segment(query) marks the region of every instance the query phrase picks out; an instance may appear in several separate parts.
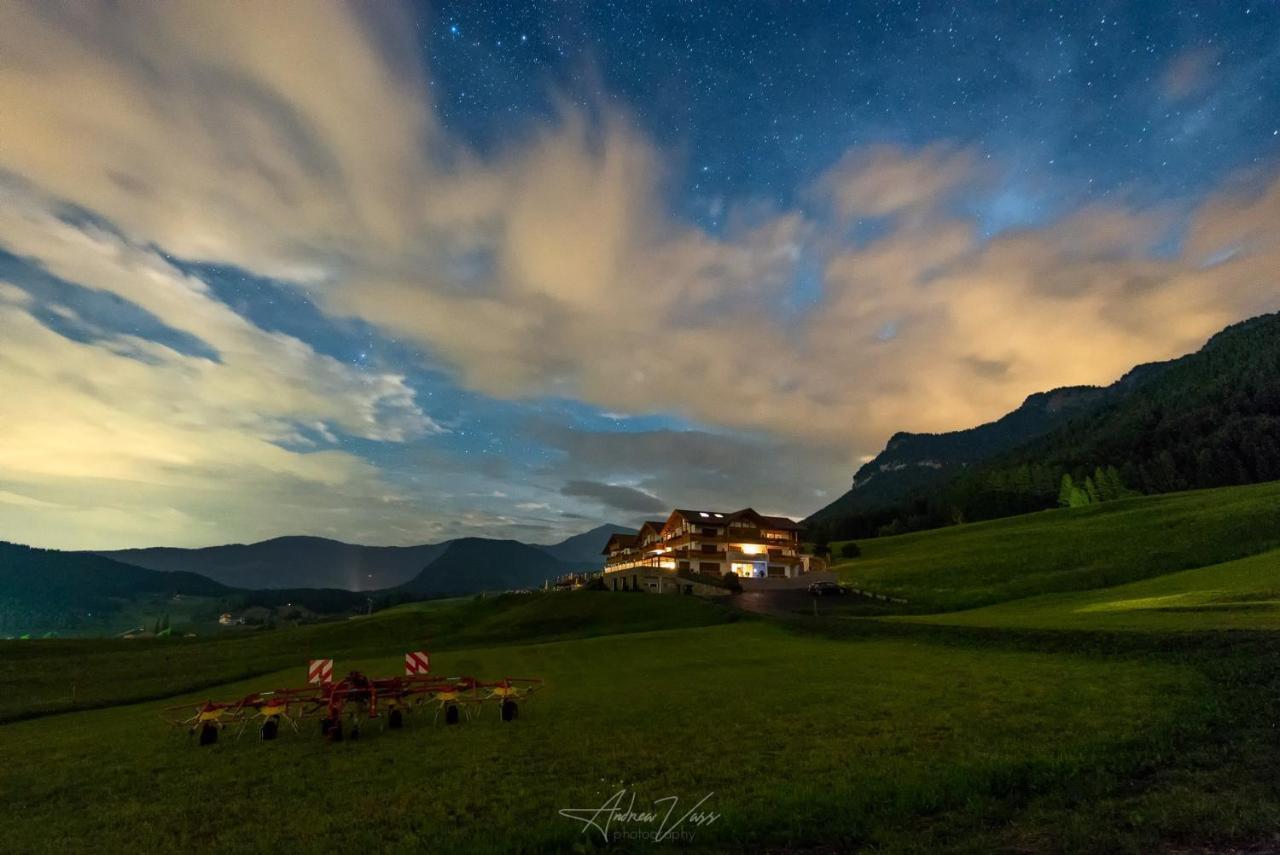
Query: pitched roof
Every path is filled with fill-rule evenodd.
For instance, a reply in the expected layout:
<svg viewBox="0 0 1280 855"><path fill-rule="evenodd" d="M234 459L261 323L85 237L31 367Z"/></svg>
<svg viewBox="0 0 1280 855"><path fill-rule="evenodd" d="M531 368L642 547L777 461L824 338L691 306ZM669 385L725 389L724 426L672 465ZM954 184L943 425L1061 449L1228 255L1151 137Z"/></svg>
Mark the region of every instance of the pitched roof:
<svg viewBox="0 0 1280 855"><path fill-rule="evenodd" d="M704 510L676 509L672 513L679 514L689 520L694 521L699 521L706 519L713 523L717 520L724 520L732 515L724 512Z"/></svg>
<svg viewBox="0 0 1280 855"><path fill-rule="evenodd" d="M608 554L612 551L611 548L616 542L618 548L624 548L628 546L633 545L638 538L638 534L630 533L615 533L610 536L603 549L601 554Z"/></svg>
<svg viewBox="0 0 1280 855"><path fill-rule="evenodd" d="M754 517L771 526L786 530L798 530L803 527L789 518L778 516L771 516L758 513L752 508L748 507L732 512L709 511L685 509L676 509L673 513L678 514L690 521L696 523L721 524L745 517Z"/></svg>

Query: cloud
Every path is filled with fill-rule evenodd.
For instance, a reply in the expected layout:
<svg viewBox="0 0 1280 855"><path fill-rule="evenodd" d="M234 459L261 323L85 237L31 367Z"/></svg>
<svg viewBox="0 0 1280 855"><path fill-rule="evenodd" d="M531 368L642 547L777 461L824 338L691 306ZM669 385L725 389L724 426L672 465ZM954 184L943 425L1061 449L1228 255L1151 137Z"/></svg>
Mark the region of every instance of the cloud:
<svg viewBox="0 0 1280 855"><path fill-rule="evenodd" d="M1213 48L1198 48L1185 51L1177 56L1169 63L1160 79L1161 89L1166 99L1173 101L1181 101L1201 93L1208 87L1214 66L1218 63L1221 52Z"/></svg>
<svg viewBox="0 0 1280 855"><path fill-rule="evenodd" d="M954 145L854 148L809 183L802 207L779 211L750 199L726 201L724 233L711 234L670 214L666 200L669 157L618 111L591 121L574 108L483 156L450 135L436 116L405 12L390 4L128 3L10 4L0 34L0 98L6 117L0 171L14 177L0 200L0 244L63 279L116 295L209 345L217 359L185 354L143 338L114 334L82 343L38 323L16 282L0 285L0 379L7 387L0 461L13 493L63 504L67 485L99 478L148 484L137 492L176 514L161 521L96 519L87 530L188 525L189 514L235 516L231 491L269 515L260 487L276 477L297 493L284 503L301 522L314 485L342 485L349 501L393 495L372 465L336 449L290 450L343 433L392 443L440 430L397 374L353 372L301 342L248 324L160 254L227 264L300 284L332 315L360 318L424 348L468 388L502 398L571 397L613 413L672 413L717 430L673 439L696 478L667 463L654 437L628 435L634 488L608 483L619 463L594 457L593 439L568 439L573 495L629 511L674 496L765 494L790 513L805 489L825 490L896 430L948 430L994 419L1037 389L1112 381L1135 363L1186 353L1228 322L1278 306L1280 183L1256 176L1252 193L1218 193L1190 211L1104 202L1039 227L987 237L954 197L998 191L978 152ZM820 293L803 313L788 309L802 269L820 270ZM214 480L229 486L218 511L191 496ZM1167 78L1170 93L1195 91L1194 63ZM77 223L52 212L48 199L71 204L93 216ZM458 526L508 525L499 514L451 517ZM850 223L877 220L875 232L850 240Z"/></svg>
<svg viewBox="0 0 1280 855"><path fill-rule="evenodd" d="M640 513L655 513L669 509L661 499L642 490L622 485L607 484L586 480L570 480L561 490L562 495L574 497L583 497L593 499L608 507L624 511Z"/></svg>
<svg viewBox="0 0 1280 855"><path fill-rule="evenodd" d="M24 509L6 513L6 534L35 542L41 533L55 532L59 544L99 547L136 544L143 537L162 540L225 536L224 524L257 516L249 531L289 507L318 523L326 516L316 508L333 501L318 494L327 489L352 502L362 495L380 505L393 494L370 464L332 447L331 429L377 441L401 441L442 429L419 409L402 376L355 371L292 337L259 329L212 297L205 283L174 268L158 254L94 225L77 225L55 214L47 199L0 182L0 247L41 271L126 301L174 330L196 336L213 356L188 354L146 338L80 323L91 335L71 339L39 320L41 304L15 281L0 284L0 371L6 394L0 397L0 476L7 502ZM58 318L82 322L71 308L54 305ZM209 514L200 520L188 512L198 505Z"/></svg>
<svg viewBox="0 0 1280 855"><path fill-rule="evenodd" d="M354 4L228 2L214 5L180 0L158 6L142 2L76 4L54 8L39 2L9 4L0 36L0 100L8 117L0 166L29 180L54 195L71 200L181 257L215 259L285 278L321 276L348 253L396 248L425 220L432 179L422 154L438 133L420 70L410 56L412 30L392 3L362 16Z"/></svg>
<svg viewBox="0 0 1280 855"><path fill-rule="evenodd" d="M936 144L913 152L890 145L877 145L851 149L819 179L815 186L819 195L827 197L845 220L883 217L921 211L933 212L962 187L975 183L979 175L974 155L969 150Z"/></svg>
<svg viewBox="0 0 1280 855"><path fill-rule="evenodd" d="M535 438L564 454L546 468L546 474L579 478L604 477L634 485L649 495L660 496L676 507L713 507L731 511L750 504L762 512L801 517L816 510L826 492L844 492L856 463L843 451L798 446L776 438L729 435L699 430L656 430L625 432L599 432L574 429L556 425L544 425L534 430Z"/></svg>
<svg viewBox="0 0 1280 855"><path fill-rule="evenodd" d="M552 510L551 505L544 502L521 502L516 504L516 509L527 511L533 511Z"/></svg>

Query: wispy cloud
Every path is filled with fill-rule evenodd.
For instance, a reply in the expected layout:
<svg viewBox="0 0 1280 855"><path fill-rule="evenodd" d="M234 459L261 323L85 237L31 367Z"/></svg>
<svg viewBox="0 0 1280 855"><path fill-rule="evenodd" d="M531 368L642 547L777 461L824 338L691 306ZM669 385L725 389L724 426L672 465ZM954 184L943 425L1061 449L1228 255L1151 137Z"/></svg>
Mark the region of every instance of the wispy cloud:
<svg viewBox="0 0 1280 855"><path fill-rule="evenodd" d="M360 318L426 349L469 388L501 398L571 397L612 413L670 412L839 467L873 450L894 430L946 430L994 418L1037 389L1111 380L1137 362L1178 355L1231 321L1278 305L1280 257L1280 184L1263 175L1244 196L1224 191L1188 212L1103 203L1038 227L984 238L978 222L953 203L956 191L981 192L991 178L981 153L955 145L853 149L808 183L801 208L777 211L730 199L723 233L712 234L670 214L662 189L670 158L618 111L592 121L574 109L486 156L469 149L438 121L405 11L389 4L87 3L64 6L13 3L0 30L0 103L5 103L0 247L70 282L115 295L207 344L216 360L122 334L76 341L41 323L22 283L0 284L0 381L5 387L0 462L12 493L62 505L75 490L116 494L75 520L84 537L132 537L140 530L224 532L233 518L289 513L290 528L337 517L340 507L386 508L386 472L331 443L342 434L393 444L442 429L397 373L353 371L297 339L255 327L170 263L168 256L220 263L295 282L334 315ZM628 511L652 509L680 480L668 472L658 494L612 483L578 471L565 494ZM818 285L803 311L786 311L801 270L817 270ZM1170 71L1169 92L1191 91L1204 72ZM457 525L518 524L486 511ZM755 462L741 457L721 473L746 472ZM64 202L92 216L67 217ZM301 453L302 435L321 446ZM317 484L342 493L320 498Z"/></svg>
<svg viewBox="0 0 1280 855"><path fill-rule="evenodd" d="M570 480L561 490L561 495L593 499L610 508L635 513L657 513L669 508L662 499L642 490L624 485L607 484L588 480Z"/></svg>

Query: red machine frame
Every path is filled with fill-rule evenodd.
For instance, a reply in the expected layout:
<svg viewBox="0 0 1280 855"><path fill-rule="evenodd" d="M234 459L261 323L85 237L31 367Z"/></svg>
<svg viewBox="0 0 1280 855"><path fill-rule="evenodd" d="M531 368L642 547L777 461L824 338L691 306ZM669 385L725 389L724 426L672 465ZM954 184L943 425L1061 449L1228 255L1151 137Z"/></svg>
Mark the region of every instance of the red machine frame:
<svg viewBox="0 0 1280 855"><path fill-rule="evenodd" d="M237 739L256 721L261 741L275 740L283 721L299 733L301 720L319 718L321 734L332 742L359 738L361 723L377 720L393 731L403 727L406 714L434 707L433 723L443 712L446 724L456 724L487 704L496 705L501 721L512 722L518 717L520 704L542 686L542 679L505 677L495 681L481 681L469 676L445 677L423 674L376 678L353 670L339 681L299 688L252 693L236 701L222 702L212 700L166 708L161 714L165 720L193 736L198 735L200 745L216 744L221 731L234 727Z"/></svg>

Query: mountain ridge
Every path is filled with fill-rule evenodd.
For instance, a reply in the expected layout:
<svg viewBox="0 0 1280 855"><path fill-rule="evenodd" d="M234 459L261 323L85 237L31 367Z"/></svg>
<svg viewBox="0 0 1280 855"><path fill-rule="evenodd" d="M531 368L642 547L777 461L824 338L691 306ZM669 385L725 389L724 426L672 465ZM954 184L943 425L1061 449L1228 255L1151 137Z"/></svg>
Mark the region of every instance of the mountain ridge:
<svg viewBox="0 0 1280 855"><path fill-rule="evenodd" d="M233 588L260 589L333 588L355 591L376 591L398 588L411 580L461 540L498 542L502 539L476 538L457 538L436 543L406 546L366 546L324 537L304 535L283 535L252 543L237 543L194 548L172 547L148 547L132 549L84 552L150 570L194 572ZM600 564L599 552L612 532L629 530L610 522L552 544L525 544L562 564L562 573Z"/></svg>
<svg viewBox="0 0 1280 855"><path fill-rule="evenodd" d="M837 537L863 537L1035 511L1065 503L1104 501L1136 493L1158 493L1280 479L1280 322L1278 312L1232 324L1210 337L1198 350L1169 361L1139 364L1108 387L1069 387L1030 395L1018 409L987 425L943 434L895 434L882 452L857 471L851 490L805 520L812 530Z"/></svg>
<svg viewBox="0 0 1280 855"><path fill-rule="evenodd" d="M449 596L475 593L480 591L521 589L541 587L543 583L567 572L569 566L536 546L509 539L461 538L449 542L447 549L411 579L395 589L425 596Z"/></svg>

